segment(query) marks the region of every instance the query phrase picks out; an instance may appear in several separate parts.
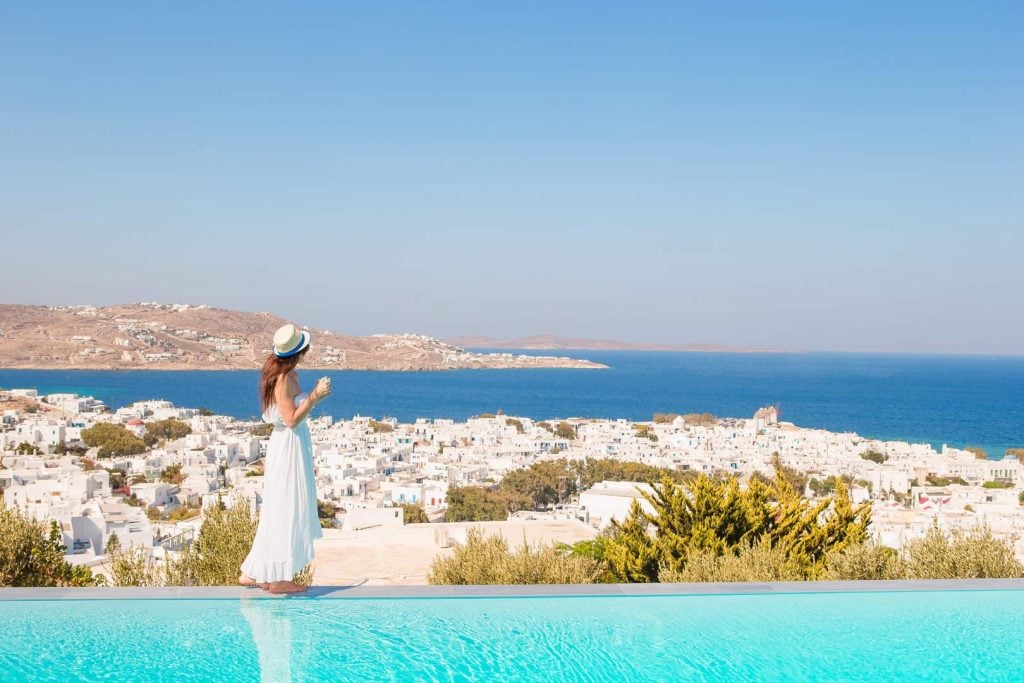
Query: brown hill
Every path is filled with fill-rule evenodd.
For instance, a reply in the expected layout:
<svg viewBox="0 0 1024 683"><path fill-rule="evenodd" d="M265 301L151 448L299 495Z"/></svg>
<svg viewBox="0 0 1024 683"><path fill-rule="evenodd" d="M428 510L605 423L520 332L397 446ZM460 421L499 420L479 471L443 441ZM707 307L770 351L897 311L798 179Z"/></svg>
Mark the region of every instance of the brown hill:
<svg viewBox="0 0 1024 683"><path fill-rule="evenodd" d="M274 330L289 321L271 314L234 311L203 306L152 304L147 303L104 307L81 306L57 307L0 304L0 368L162 369L242 369L259 367L269 349ZM306 360L307 365L332 369L397 370L428 370L470 368L570 367L597 368L606 366L583 360L562 358L472 353L426 336L408 334L361 337L339 334L324 330L311 330L314 340Z"/></svg>

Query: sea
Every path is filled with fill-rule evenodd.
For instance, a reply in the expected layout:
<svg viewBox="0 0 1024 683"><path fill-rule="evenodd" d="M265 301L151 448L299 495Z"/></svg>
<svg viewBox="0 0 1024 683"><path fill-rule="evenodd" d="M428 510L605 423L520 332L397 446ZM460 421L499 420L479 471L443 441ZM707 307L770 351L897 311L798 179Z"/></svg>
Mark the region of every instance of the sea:
<svg viewBox="0 0 1024 683"><path fill-rule="evenodd" d="M356 416L393 417L407 423L419 417L465 419L474 415L497 412L539 419L581 417L650 420L654 413L708 412L721 417L749 417L761 406L777 405L782 419L802 427L857 433L865 437L960 447L984 447L990 457L1001 457L1007 448L1024 446L1024 357L814 353L708 353L559 350L556 354L594 360L610 366L606 369L453 370L432 372L404 372L299 370L302 383L309 388L318 376L331 375L334 392L314 413L340 419ZM41 393L68 392L93 396L116 408L143 399L167 399L180 406L205 408L238 418L253 418L258 414L257 371L141 371L0 370L0 388L37 388ZM521 352L548 356L554 352Z"/></svg>

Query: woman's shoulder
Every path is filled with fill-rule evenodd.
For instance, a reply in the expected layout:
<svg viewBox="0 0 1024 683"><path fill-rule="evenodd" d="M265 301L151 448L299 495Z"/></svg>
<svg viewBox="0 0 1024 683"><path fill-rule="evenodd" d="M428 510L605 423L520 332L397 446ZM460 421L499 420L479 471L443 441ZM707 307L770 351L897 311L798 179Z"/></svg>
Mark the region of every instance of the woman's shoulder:
<svg viewBox="0 0 1024 683"><path fill-rule="evenodd" d="M297 373L293 370L284 372L277 376L275 380L275 386L281 386L298 385L298 378Z"/></svg>

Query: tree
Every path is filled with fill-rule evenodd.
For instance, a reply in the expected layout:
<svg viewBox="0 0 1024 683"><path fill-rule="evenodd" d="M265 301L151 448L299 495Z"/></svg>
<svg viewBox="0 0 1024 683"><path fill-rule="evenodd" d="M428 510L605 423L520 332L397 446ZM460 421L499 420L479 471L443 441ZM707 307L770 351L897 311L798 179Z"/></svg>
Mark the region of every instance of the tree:
<svg viewBox="0 0 1024 683"><path fill-rule="evenodd" d="M450 522L473 521L505 521L510 513L530 508L533 502L529 497L505 490L498 490L477 486L454 486L448 488L445 521Z"/></svg>
<svg viewBox="0 0 1024 683"><path fill-rule="evenodd" d="M978 447L968 446L963 450L973 453L977 459L982 460L987 459L987 454L984 448Z"/></svg>
<svg viewBox="0 0 1024 683"><path fill-rule="evenodd" d="M81 434L83 442L90 447L99 447L98 457L108 457L140 454L146 451L147 447L144 441L121 425L100 422L87 429L83 430Z"/></svg>
<svg viewBox="0 0 1024 683"><path fill-rule="evenodd" d="M550 461L543 461L532 464L529 468L511 471L504 476L499 486L500 490L531 499L533 509L543 508L560 502L575 492L574 478L565 459Z"/></svg>
<svg viewBox="0 0 1024 683"><path fill-rule="evenodd" d="M119 538L116 533L117 532L112 532L107 542L105 550L106 554L111 554L120 550L121 546Z"/></svg>
<svg viewBox="0 0 1024 683"><path fill-rule="evenodd" d="M370 419L369 424L373 433L389 433L395 431L392 423Z"/></svg>
<svg viewBox="0 0 1024 683"><path fill-rule="evenodd" d="M429 518L421 505L413 503L405 503L400 506L403 510L403 519L405 524L420 523L429 523Z"/></svg>
<svg viewBox="0 0 1024 683"><path fill-rule="evenodd" d="M687 425L693 425L705 427L714 427L717 423L717 419L712 413L691 413L683 415L684 423Z"/></svg>
<svg viewBox="0 0 1024 683"><path fill-rule="evenodd" d="M51 521L49 525L26 515L16 508L9 508L0 498L0 587L76 587L97 585L98 581L89 568L82 566L72 566L64 560L65 547L61 544L61 535L56 523Z"/></svg>
<svg viewBox="0 0 1024 683"><path fill-rule="evenodd" d="M269 437L273 432L275 426L271 423L262 423L250 429L250 433L254 436L264 438Z"/></svg>
<svg viewBox="0 0 1024 683"><path fill-rule="evenodd" d="M635 435L639 438L646 438L653 442L658 442L658 437L653 431L650 425L640 423L636 423L634 426Z"/></svg>
<svg viewBox="0 0 1024 683"><path fill-rule="evenodd" d="M579 480L581 489L589 489L595 484L602 481L632 481L648 483L655 483L661 481L666 476L678 483L694 479L696 475L691 472L659 467L633 461L622 461L613 459L603 458L574 461L569 467L574 478Z"/></svg>
<svg viewBox="0 0 1024 683"><path fill-rule="evenodd" d="M790 486L796 491L801 494L805 491L808 481L807 475L791 467L787 466L782 463L780 454L777 451L773 453L771 462L776 473L786 479Z"/></svg>
<svg viewBox="0 0 1024 683"><path fill-rule="evenodd" d="M576 436L575 428L567 422L563 421L557 424L554 429L554 435L557 437L568 440L575 440Z"/></svg>
<svg viewBox="0 0 1024 683"><path fill-rule="evenodd" d="M182 438L187 435L192 433L191 427L187 424L181 421L173 419L166 419L159 421L153 422L146 424L146 434L156 440L174 440Z"/></svg>
<svg viewBox="0 0 1024 683"><path fill-rule="evenodd" d="M15 450L15 453L19 455L37 455L42 454L42 451L34 445L26 442L21 442Z"/></svg>
<svg viewBox="0 0 1024 683"><path fill-rule="evenodd" d="M943 477L932 475L926 475L926 484L930 486L940 486L944 487L952 484L969 485L965 480L958 476L948 477Z"/></svg>
<svg viewBox="0 0 1024 683"><path fill-rule="evenodd" d="M317 499L317 505L318 517L321 523L321 526L325 528L333 528L335 520L336 508L332 503Z"/></svg>
<svg viewBox="0 0 1024 683"><path fill-rule="evenodd" d="M182 464L173 464L165 468L160 474L160 478L163 482L175 485L180 485L186 478L182 471Z"/></svg>
<svg viewBox="0 0 1024 683"><path fill-rule="evenodd" d="M657 580L661 550L649 530L649 519L638 502L634 500L623 523L613 522L612 537L605 546L604 555L613 576L619 581L647 583Z"/></svg>
<svg viewBox="0 0 1024 683"><path fill-rule="evenodd" d="M852 476L844 474L837 478L836 476L830 476L822 480L811 477L808 484L812 491L817 496L821 496L826 495L835 490L840 483L847 486L853 483Z"/></svg>
<svg viewBox="0 0 1024 683"><path fill-rule="evenodd" d="M197 410L199 416L212 416L215 414L210 410L203 406L199 406Z"/></svg>
<svg viewBox="0 0 1024 683"><path fill-rule="evenodd" d="M881 465L889 459L887 455L871 448L859 454L862 459L871 461Z"/></svg>
<svg viewBox="0 0 1024 683"><path fill-rule="evenodd" d="M641 493L653 510L649 514L635 501L624 522L613 522L613 532L605 553L611 572L622 581L658 581L660 572L682 572L690 558L698 554L715 556L738 555L742 549L765 544L801 567L807 579L822 573L828 554L865 541L871 512L868 505L852 506L845 483L838 481L834 495L822 501L812 503L798 494L780 474L770 487L753 480L745 490L741 490L735 477L717 481L702 475L690 484L678 485L667 478L655 485L652 493Z"/></svg>

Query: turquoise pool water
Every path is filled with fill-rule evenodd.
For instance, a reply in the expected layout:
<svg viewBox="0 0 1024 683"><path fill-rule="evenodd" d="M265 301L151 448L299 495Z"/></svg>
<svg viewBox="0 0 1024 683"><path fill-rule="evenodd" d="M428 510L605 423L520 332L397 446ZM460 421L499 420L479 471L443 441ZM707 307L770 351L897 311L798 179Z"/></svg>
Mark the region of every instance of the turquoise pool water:
<svg viewBox="0 0 1024 683"><path fill-rule="evenodd" d="M0 679L7 681L311 681L624 681L727 680L734 681L1021 680L1024 670L1024 591L935 592L608 597L396 599L333 599L0 601Z"/></svg>

